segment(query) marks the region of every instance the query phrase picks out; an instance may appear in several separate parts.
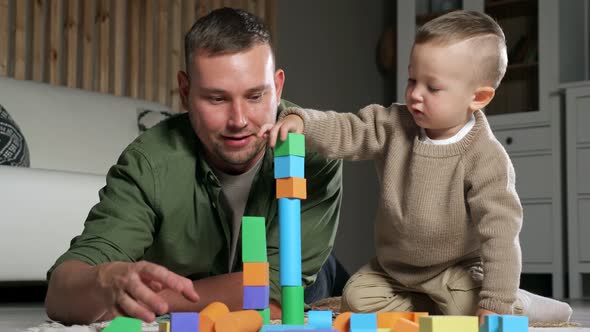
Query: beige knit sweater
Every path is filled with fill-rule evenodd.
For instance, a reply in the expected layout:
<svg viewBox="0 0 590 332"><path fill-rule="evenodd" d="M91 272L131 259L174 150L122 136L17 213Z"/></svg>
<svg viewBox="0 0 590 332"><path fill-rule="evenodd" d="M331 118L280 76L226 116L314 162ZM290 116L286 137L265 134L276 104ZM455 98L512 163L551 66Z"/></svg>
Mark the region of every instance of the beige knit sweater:
<svg viewBox="0 0 590 332"><path fill-rule="evenodd" d="M307 147L333 159L362 160L371 159L375 161L380 184L380 195L375 227L376 255L384 270L403 284L410 286L427 280L460 261L481 256L484 272L484 279L480 299L480 306L500 314L510 314L516 297L521 269L521 254L518 235L522 225L522 208L516 192L514 170L508 155L494 136L482 111L475 112L475 125L467 135L457 143L442 145L425 144L419 140L419 129L404 105L395 104L387 108L377 105L367 106L357 114L295 109L288 109L282 116L292 113L300 115L304 120Z"/></svg>

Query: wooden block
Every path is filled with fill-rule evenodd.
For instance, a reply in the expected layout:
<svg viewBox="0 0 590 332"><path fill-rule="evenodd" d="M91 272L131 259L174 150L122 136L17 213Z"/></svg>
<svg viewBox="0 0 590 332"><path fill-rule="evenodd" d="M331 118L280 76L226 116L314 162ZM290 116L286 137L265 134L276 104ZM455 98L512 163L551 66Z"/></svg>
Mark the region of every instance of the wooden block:
<svg viewBox="0 0 590 332"><path fill-rule="evenodd" d="M163 321L158 324L159 328L159 332L170 332L170 322L168 321ZM200 332L202 331L201 329Z"/></svg>
<svg viewBox="0 0 590 332"><path fill-rule="evenodd" d="M377 315L377 324L378 328L389 328L393 329L395 324L400 318L404 318L409 320L413 320L414 316L412 312L378 312Z"/></svg>
<svg viewBox="0 0 590 332"><path fill-rule="evenodd" d="M394 324L392 331L399 332L419 332L419 325L413 321L405 318L399 318Z"/></svg>
<svg viewBox="0 0 590 332"><path fill-rule="evenodd" d="M276 199L285 198L307 199L306 186L306 178L299 178L289 177L291 178L276 179Z"/></svg>
<svg viewBox="0 0 590 332"><path fill-rule="evenodd" d="M419 323L419 321L421 317L425 317L429 316L429 313L427 312L412 312L413 316L412 321L416 322L414 323Z"/></svg>
<svg viewBox="0 0 590 332"><path fill-rule="evenodd" d="M142 332L142 325L141 320L133 318L118 316L102 331L107 332Z"/></svg>
<svg viewBox="0 0 590 332"><path fill-rule="evenodd" d="M352 313L350 312L343 312L334 319L333 324L333 328L338 331L341 332L348 332L350 329L350 318Z"/></svg>
<svg viewBox="0 0 590 332"><path fill-rule="evenodd" d="M285 141L281 141L279 136L277 140L275 147L274 152L275 157L282 156L293 155L303 157L305 157L305 136L301 134L293 133L289 133Z"/></svg>
<svg viewBox="0 0 590 332"><path fill-rule="evenodd" d="M308 326L314 329L332 329L332 310L312 310L308 312Z"/></svg>
<svg viewBox="0 0 590 332"><path fill-rule="evenodd" d="M499 332L500 320L500 316L498 315L488 315L484 317L484 322L480 327L479 331L482 332Z"/></svg>
<svg viewBox="0 0 590 332"><path fill-rule="evenodd" d="M244 286L243 289L244 292L243 297L243 309L248 310L252 309L255 310L264 309L269 307L269 303L270 291L268 284L267 286Z"/></svg>
<svg viewBox="0 0 590 332"><path fill-rule="evenodd" d="M353 313L350 318L350 331L357 330L373 330L373 331L377 329L377 315L374 313Z"/></svg>
<svg viewBox="0 0 590 332"><path fill-rule="evenodd" d="M220 302L212 302L203 309L200 313L199 332L215 332L214 327L216 321L222 316L229 313L229 308L224 303Z"/></svg>
<svg viewBox="0 0 590 332"><path fill-rule="evenodd" d="M199 328L199 314L195 312L172 312L170 315L170 324L171 332L193 332Z"/></svg>
<svg viewBox="0 0 590 332"><path fill-rule="evenodd" d="M281 301L282 307L282 320L283 324L288 325L304 325L304 305L303 286L283 286L281 289L282 297Z"/></svg>
<svg viewBox="0 0 590 332"><path fill-rule="evenodd" d="M280 249L279 254L279 274L281 286L301 286L302 282L301 277L302 273L301 268L302 264L301 255L301 203L300 199L281 198L278 205L279 209L279 245Z"/></svg>
<svg viewBox="0 0 590 332"><path fill-rule="evenodd" d="M421 317L419 323L419 332L459 332L457 331L466 332L478 332L479 326L478 321L478 317L474 316L429 316L425 317Z"/></svg>
<svg viewBox="0 0 590 332"><path fill-rule="evenodd" d="M266 226L264 217L258 217L244 216L242 219L242 262L267 262L266 235Z"/></svg>
<svg viewBox="0 0 590 332"><path fill-rule="evenodd" d="M274 157L274 175L275 179L292 177L305 178L305 161L304 157L296 156L289 155L289 156Z"/></svg>
<svg viewBox="0 0 590 332"><path fill-rule="evenodd" d="M500 315L500 325L499 332L528 332L528 317L523 316Z"/></svg>
<svg viewBox="0 0 590 332"><path fill-rule="evenodd" d="M244 262L243 265L243 286L264 286L269 285L269 262Z"/></svg>
<svg viewBox="0 0 590 332"><path fill-rule="evenodd" d="M266 325L270 324L270 308L265 308L267 309L260 310L256 310L261 316L263 320L263 325Z"/></svg>
<svg viewBox="0 0 590 332"><path fill-rule="evenodd" d="M246 332L259 331L263 325L263 321L261 315L257 311L253 310L245 310L243 311L239 311L231 312L222 316L216 321L215 326L215 331L220 332Z"/></svg>

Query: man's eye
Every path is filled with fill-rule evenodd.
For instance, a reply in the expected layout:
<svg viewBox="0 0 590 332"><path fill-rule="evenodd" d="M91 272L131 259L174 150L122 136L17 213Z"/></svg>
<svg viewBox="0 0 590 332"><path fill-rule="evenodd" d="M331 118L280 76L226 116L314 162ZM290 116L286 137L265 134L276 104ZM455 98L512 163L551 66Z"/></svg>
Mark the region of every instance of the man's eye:
<svg viewBox="0 0 590 332"><path fill-rule="evenodd" d="M249 98L250 100L255 101L260 101L264 95L264 93L260 93L252 95Z"/></svg>
<svg viewBox="0 0 590 332"><path fill-rule="evenodd" d="M215 96L208 96L207 99L208 100L213 103L220 103L224 101L224 99L223 97Z"/></svg>

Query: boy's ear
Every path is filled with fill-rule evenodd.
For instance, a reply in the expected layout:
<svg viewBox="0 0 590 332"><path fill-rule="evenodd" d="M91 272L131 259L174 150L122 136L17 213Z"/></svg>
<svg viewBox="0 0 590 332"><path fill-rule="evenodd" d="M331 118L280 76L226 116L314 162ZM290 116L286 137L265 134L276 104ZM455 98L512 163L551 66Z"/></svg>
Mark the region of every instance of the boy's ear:
<svg viewBox="0 0 590 332"><path fill-rule="evenodd" d="M482 109L490 103L493 98L495 94L495 89L489 86L485 86L477 88L473 95L473 99L469 106L472 112Z"/></svg>

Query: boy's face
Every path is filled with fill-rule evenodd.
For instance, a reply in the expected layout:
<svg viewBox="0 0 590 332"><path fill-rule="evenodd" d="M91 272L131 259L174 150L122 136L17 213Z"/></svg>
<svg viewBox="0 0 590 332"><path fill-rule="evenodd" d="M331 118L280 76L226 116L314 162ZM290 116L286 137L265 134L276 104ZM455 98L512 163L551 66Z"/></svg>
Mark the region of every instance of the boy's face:
<svg viewBox="0 0 590 332"><path fill-rule="evenodd" d="M467 42L460 42L449 45L440 45L429 43L414 45L410 56L409 75L405 97L407 106L418 126L424 128L431 139L442 139L451 137L457 133L469 119L471 113L475 110L472 105L477 87L477 69L474 51Z"/></svg>

